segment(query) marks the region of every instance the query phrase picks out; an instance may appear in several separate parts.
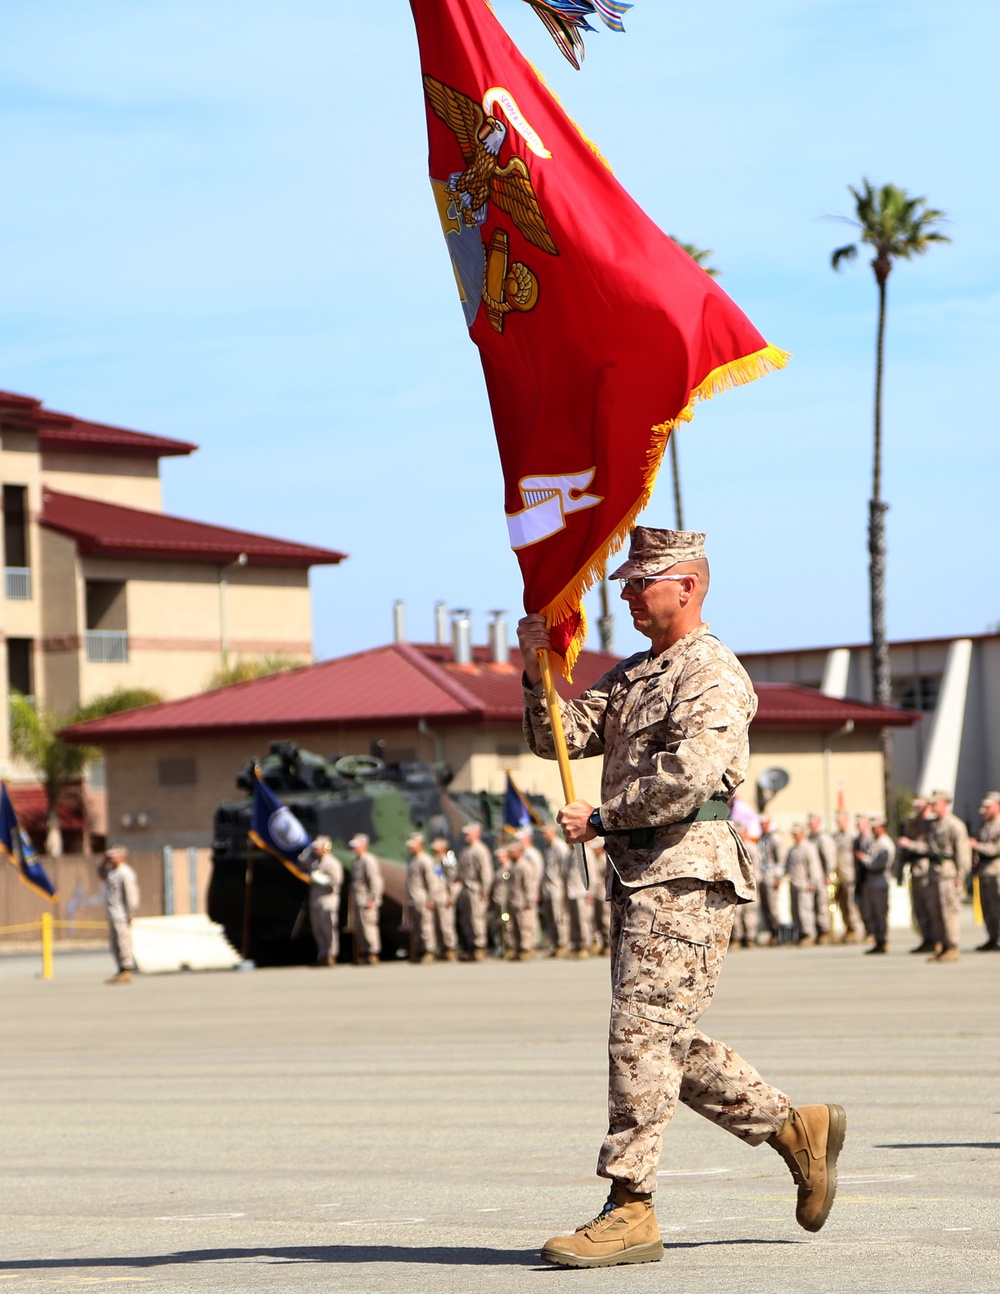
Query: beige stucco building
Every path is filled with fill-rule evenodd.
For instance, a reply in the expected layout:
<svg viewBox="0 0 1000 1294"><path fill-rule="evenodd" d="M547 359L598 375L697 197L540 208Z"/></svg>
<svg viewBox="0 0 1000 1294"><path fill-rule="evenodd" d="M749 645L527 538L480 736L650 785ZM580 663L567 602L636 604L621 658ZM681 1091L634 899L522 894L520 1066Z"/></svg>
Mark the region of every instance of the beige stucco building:
<svg viewBox="0 0 1000 1294"><path fill-rule="evenodd" d="M242 657L278 654L312 660L309 567L342 561L341 553L163 514L159 466L162 457L190 455L196 445L56 414L29 397L0 393L0 468L4 530L4 581L0 606L0 631L7 685L60 714L118 687L145 687L171 699L204 690L216 668ZM0 725L0 772L15 783L31 779L30 772L11 761L7 724Z"/></svg>

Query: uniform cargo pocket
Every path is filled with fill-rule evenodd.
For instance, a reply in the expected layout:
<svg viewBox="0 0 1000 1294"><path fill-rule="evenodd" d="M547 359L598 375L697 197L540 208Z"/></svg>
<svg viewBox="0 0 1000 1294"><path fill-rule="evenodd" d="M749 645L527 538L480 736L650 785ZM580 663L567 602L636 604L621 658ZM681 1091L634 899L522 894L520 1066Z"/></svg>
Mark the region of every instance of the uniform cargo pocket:
<svg viewBox="0 0 1000 1294"><path fill-rule="evenodd" d="M628 1007L629 1013L652 1022L680 1026L698 1017L707 979L706 946L654 931L647 939L635 976L633 989Z"/></svg>

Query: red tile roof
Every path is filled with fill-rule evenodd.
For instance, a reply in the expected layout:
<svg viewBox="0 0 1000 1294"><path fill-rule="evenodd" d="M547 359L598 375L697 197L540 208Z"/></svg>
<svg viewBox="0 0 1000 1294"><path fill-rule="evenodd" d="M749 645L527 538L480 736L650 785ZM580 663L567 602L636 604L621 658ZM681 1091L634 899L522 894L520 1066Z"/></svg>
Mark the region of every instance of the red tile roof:
<svg viewBox="0 0 1000 1294"><path fill-rule="evenodd" d="M47 797L42 786L7 782L6 787L20 824L34 840L44 840L47 833ZM72 786L65 791L59 801L58 810L59 825L62 830L82 830L84 825L79 789Z"/></svg>
<svg viewBox="0 0 1000 1294"><path fill-rule="evenodd" d="M492 664L486 648L477 648L473 665L454 664L446 647L397 643L194 696L77 725L66 730L67 737L94 743L254 731L280 732L411 724L422 718L435 722L519 725L522 705L520 657L512 652L508 664ZM761 704L754 724L758 728L835 730L849 720L863 727L902 726L917 721L918 715L853 701L840 701L796 685L766 684L757 688ZM572 688L560 680L559 691L567 697L579 694L619 659L610 654L584 651L578 661Z"/></svg>
<svg viewBox="0 0 1000 1294"><path fill-rule="evenodd" d="M338 551L293 543L260 535L57 492L46 488L43 492L41 525L73 537L81 554L92 556L115 556L154 560L181 559L193 562L231 563L244 553L252 565L301 567L339 563L346 555Z"/></svg>
<svg viewBox="0 0 1000 1294"><path fill-rule="evenodd" d="M18 429L38 432L40 450L61 452L107 452L156 458L191 454L198 448L195 444L89 421L43 408L41 400L0 391L0 422Z"/></svg>

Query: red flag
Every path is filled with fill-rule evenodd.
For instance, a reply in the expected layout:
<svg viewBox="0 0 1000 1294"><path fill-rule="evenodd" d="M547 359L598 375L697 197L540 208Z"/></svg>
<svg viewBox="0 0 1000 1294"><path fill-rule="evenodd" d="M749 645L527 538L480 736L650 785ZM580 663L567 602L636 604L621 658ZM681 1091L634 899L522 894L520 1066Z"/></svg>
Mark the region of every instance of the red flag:
<svg viewBox="0 0 1000 1294"><path fill-rule="evenodd" d="M505 481L505 506L511 542L523 572L525 610L544 613L568 674L587 633L581 598L623 542L647 501L671 430L691 418L694 402L783 366L787 355L768 344L714 280L652 222L617 181L504 31L487 0L411 0L420 47L428 123L431 181L472 339L480 349Z"/></svg>

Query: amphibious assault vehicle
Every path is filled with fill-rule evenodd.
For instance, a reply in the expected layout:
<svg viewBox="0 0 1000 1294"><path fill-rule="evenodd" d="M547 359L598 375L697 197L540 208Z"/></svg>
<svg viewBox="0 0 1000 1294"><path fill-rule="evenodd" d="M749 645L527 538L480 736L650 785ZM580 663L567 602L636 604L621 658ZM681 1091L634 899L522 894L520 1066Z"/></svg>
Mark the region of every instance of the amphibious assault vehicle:
<svg viewBox="0 0 1000 1294"><path fill-rule="evenodd" d="M258 765L267 784L298 818L309 837L328 835L346 873L341 899L341 931L347 927L347 877L354 856L346 844L356 832L364 832L381 863L386 889L381 915L383 959L407 954L410 932L402 928L405 908L406 838L419 828L428 840L437 835L448 837L456 854L462 846L461 826L472 819L481 823L487 844L503 829L503 796L484 792L449 792L450 771L444 766L421 763L385 763L379 755L377 742L370 756L332 755L329 760L284 741L275 741ZM312 963L316 955L307 912L308 887L293 876L279 860L250 843L254 765L251 761L235 778L246 797L221 803L214 814L212 873L208 893L209 916L222 924L231 943L259 965ZM544 796L528 798L541 820L550 817ZM351 960L353 953L351 934L341 938L341 960ZM245 920L249 892L249 921Z"/></svg>

